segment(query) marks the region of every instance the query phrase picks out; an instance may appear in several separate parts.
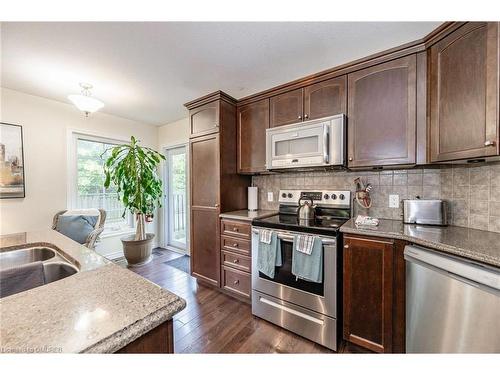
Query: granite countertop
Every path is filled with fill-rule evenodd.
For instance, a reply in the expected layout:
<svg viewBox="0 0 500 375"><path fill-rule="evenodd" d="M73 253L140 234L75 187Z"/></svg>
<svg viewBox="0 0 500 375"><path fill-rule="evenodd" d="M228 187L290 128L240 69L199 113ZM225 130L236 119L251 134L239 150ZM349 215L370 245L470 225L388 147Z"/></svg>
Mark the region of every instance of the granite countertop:
<svg viewBox="0 0 500 375"><path fill-rule="evenodd" d="M357 227L355 224L355 219L351 219L339 229L344 233L399 239L413 243L439 251L459 256L493 266L500 267L500 233L486 231L456 226L446 226L446 227L405 224L398 220L392 220L380 219L378 227Z"/></svg>
<svg viewBox="0 0 500 375"><path fill-rule="evenodd" d="M186 303L183 299L134 273L116 265L94 252L54 231L31 232L4 236L0 236L0 252L32 246L46 246L55 249L81 271L74 275L46 285L0 299L0 352L64 352L107 353L115 352L167 320L185 307Z"/></svg>
<svg viewBox="0 0 500 375"><path fill-rule="evenodd" d="M232 219L252 222L253 219L260 219L276 215L279 211L269 210L259 210L255 211L241 210L237 210L239 211L226 212L219 215L222 218Z"/></svg>

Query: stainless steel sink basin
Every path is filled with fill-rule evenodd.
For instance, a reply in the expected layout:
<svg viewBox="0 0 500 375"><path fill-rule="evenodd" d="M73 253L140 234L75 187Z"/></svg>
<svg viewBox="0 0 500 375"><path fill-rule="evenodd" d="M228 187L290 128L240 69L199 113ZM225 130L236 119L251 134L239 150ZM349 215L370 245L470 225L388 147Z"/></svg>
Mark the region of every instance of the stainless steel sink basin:
<svg viewBox="0 0 500 375"><path fill-rule="evenodd" d="M38 261L45 261L55 257L57 253L53 250L48 248L42 247L36 247L32 248L28 248L4 252L0 252L0 269L4 269L19 266L21 265Z"/></svg>
<svg viewBox="0 0 500 375"><path fill-rule="evenodd" d="M79 268L74 265L60 252L47 247L33 247L22 249L0 252L0 282L2 286L0 293L0 298L2 298L60 280L73 275L79 272ZM28 264L42 261L43 271L43 277L40 277L40 268L27 268Z"/></svg>
<svg viewBox="0 0 500 375"><path fill-rule="evenodd" d="M77 268L66 263L58 262L52 262L44 264L44 268L45 284L49 283L65 278L74 274L78 272L78 269Z"/></svg>

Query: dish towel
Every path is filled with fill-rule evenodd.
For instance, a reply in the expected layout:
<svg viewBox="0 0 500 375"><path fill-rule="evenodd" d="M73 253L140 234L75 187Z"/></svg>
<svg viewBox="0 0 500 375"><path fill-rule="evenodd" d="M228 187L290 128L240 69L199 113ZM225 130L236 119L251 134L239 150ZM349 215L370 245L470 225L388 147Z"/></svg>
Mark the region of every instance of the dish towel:
<svg viewBox="0 0 500 375"><path fill-rule="evenodd" d="M259 238L260 242L262 242L266 244L270 244L271 242L271 237L273 232L272 230L260 229L259 232Z"/></svg>
<svg viewBox="0 0 500 375"><path fill-rule="evenodd" d="M275 274L275 267L282 267L282 262L280 241L277 236L277 233L273 231L268 231L271 232L270 237L270 242L266 243L259 239L258 248L257 263L258 267L258 271L262 273L270 278L274 278Z"/></svg>
<svg viewBox="0 0 500 375"><path fill-rule="evenodd" d="M314 236L304 235L298 235L296 236L297 240L297 251L309 255L311 255L313 248Z"/></svg>
<svg viewBox="0 0 500 375"><path fill-rule="evenodd" d="M299 251L299 235L295 235L294 238L292 256L292 274L296 276L297 278L312 282L319 283L323 283L323 246L322 241L319 237L307 236L312 238L312 248L310 254Z"/></svg>
<svg viewBox="0 0 500 375"><path fill-rule="evenodd" d="M375 218L368 216L358 215L355 221L355 225L360 226L360 225L371 226L378 226L379 224L379 220L376 218Z"/></svg>
<svg viewBox="0 0 500 375"><path fill-rule="evenodd" d="M6 297L10 295L25 291L45 284L45 280L43 264L41 261L38 261L0 270L0 298Z"/></svg>

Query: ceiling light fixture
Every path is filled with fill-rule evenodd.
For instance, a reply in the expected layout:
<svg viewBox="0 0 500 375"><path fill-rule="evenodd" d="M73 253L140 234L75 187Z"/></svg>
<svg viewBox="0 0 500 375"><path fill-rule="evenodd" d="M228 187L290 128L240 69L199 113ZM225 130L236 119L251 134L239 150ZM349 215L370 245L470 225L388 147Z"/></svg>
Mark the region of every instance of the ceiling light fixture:
<svg viewBox="0 0 500 375"><path fill-rule="evenodd" d="M100 109L104 106L103 102L91 96L90 89L94 88L92 85L85 83L79 83L82 90L80 95L68 95L68 99L80 110L84 112L86 117L88 117L90 113L94 113Z"/></svg>

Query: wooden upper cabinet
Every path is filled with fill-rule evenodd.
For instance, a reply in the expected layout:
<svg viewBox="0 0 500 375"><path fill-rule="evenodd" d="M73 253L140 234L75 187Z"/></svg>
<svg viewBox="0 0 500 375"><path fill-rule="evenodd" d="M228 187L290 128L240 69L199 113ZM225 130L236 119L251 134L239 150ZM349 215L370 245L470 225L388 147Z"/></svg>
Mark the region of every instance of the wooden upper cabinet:
<svg viewBox="0 0 500 375"><path fill-rule="evenodd" d="M190 136L193 137L200 136L208 134L215 133L219 131L219 101L215 101L206 104L194 109L190 110Z"/></svg>
<svg viewBox="0 0 500 375"><path fill-rule="evenodd" d="M310 120L335 115L335 114L346 113L347 102L346 89L346 84L347 80L346 76L339 77L317 83L304 87L304 120Z"/></svg>
<svg viewBox="0 0 500 375"><path fill-rule="evenodd" d="M296 123L302 121L303 117L303 89L301 88L277 95L270 98L270 127L274 127Z"/></svg>
<svg viewBox="0 0 500 375"><path fill-rule="evenodd" d="M416 158L416 55L410 55L348 74L348 166L352 168L361 167L372 167L396 165L408 165L415 164Z"/></svg>
<svg viewBox="0 0 500 375"><path fill-rule="evenodd" d="M343 339L376 352L388 353L392 352L393 318L393 283L394 279L393 260L394 245L391 240L354 237L349 235L344 237L343 266L343 312L344 316L343 331Z"/></svg>
<svg viewBox="0 0 500 375"><path fill-rule="evenodd" d="M498 144L499 89L498 85L499 51L498 23L470 22L453 32L430 48L430 79L429 84L430 106L430 156L432 162L447 161L498 155L499 151Z"/></svg>
<svg viewBox="0 0 500 375"><path fill-rule="evenodd" d="M237 108L238 151L237 153L238 161L238 173L253 173L266 171L266 131L269 127L269 99L265 99Z"/></svg>
<svg viewBox="0 0 500 375"><path fill-rule="evenodd" d="M219 134L214 134L190 140L190 165L191 207L198 207L218 209L219 203L219 177L220 173L219 158Z"/></svg>

